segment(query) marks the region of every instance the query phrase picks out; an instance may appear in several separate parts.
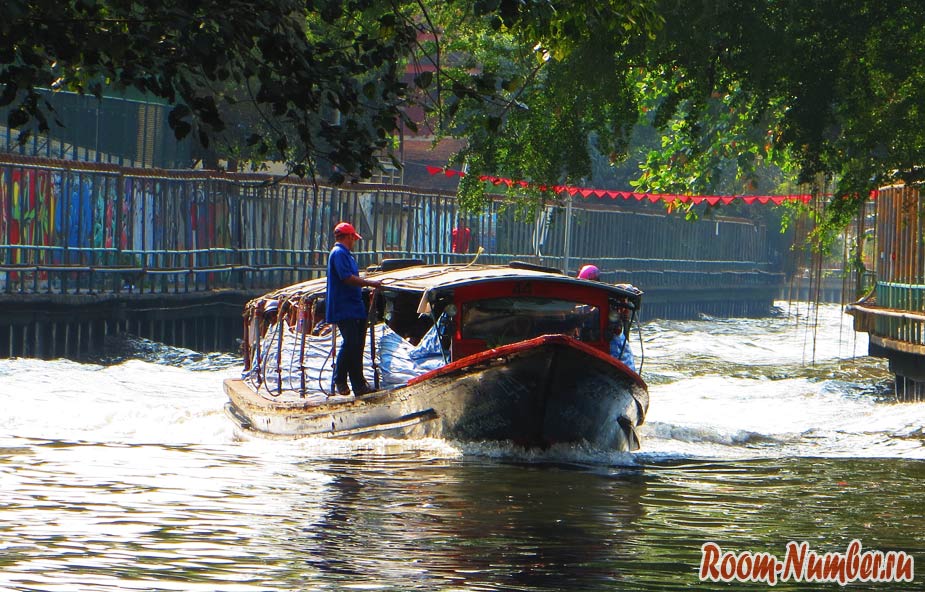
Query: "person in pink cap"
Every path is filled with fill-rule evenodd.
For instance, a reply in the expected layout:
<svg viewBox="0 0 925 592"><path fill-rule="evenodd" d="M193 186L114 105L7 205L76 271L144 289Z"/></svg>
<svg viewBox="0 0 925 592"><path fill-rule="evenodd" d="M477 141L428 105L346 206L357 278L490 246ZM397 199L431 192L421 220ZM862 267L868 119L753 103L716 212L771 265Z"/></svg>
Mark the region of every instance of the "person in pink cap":
<svg viewBox="0 0 925 592"><path fill-rule="evenodd" d="M336 324L342 339L335 363L333 380L336 393L342 395L351 394L347 384L348 376L355 396L359 397L371 390L363 375L363 354L365 343L367 312L362 296L362 287L380 288L381 282L360 277L357 263L352 253L353 245L362 238L350 222L341 222L334 227L335 243L329 255L327 270L326 319L328 323Z"/></svg>
<svg viewBox="0 0 925 592"><path fill-rule="evenodd" d="M600 272L597 266L589 264L581 267L578 273L578 278L583 279L598 281L599 280Z"/></svg>

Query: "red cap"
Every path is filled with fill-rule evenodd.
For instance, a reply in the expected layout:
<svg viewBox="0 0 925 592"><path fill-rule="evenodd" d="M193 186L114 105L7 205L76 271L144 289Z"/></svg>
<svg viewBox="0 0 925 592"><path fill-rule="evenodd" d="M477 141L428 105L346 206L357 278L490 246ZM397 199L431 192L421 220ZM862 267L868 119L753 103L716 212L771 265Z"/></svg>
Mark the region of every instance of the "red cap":
<svg viewBox="0 0 925 592"><path fill-rule="evenodd" d="M362 239L362 236L357 233L353 225L347 222L341 222L335 226L334 231L335 237L339 235L353 236L357 239Z"/></svg>

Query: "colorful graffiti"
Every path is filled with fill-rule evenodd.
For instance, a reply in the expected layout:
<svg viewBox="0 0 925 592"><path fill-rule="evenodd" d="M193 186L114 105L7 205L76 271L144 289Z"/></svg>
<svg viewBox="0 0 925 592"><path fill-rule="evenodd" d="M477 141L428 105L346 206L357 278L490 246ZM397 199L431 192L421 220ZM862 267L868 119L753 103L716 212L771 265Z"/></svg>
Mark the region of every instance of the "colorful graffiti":
<svg viewBox="0 0 925 592"><path fill-rule="evenodd" d="M90 249L113 248L114 242L117 197L115 181L110 178L29 168L0 167L0 244L49 248L33 250L38 253L52 253L65 247L76 249Z"/></svg>
<svg viewBox="0 0 925 592"><path fill-rule="evenodd" d="M56 224L56 212L59 207L59 194L49 171L24 168L0 167L0 239L4 244L20 246L54 246L60 229ZM35 264L45 262L53 253L49 250L15 248L6 253L5 262L13 264Z"/></svg>
<svg viewBox="0 0 925 592"><path fill-rule="evenodd" d="M322 266L329 246L331 221L346 215L373 229L368 244L373 249L380 240L395 250L442 253L449 250L448 233L456 217L452 199L435 196L415 196L412 204L398 206L387 220L381 219L380 202L385 198L375 192L343 193L316 190L301 184L268 184L195 173L167 177L150 175L142 171L71 162L47 167L0 155L0 264L24 267L0 272L0 282L9 290L9 279L30 276L19 283L20 290L27 290L26 282L52 274L57 286L78 279L88 286L88 277L123 279L123 274L136 274L165 287L168 282L196 282L195 290L232 284L233 278L225 269L235 265L239 284L254 281L282 282L279 269L293 268L292 277L298 277L300 265ZM260 268L274 269L262 275ZM96 273L103 268L115 273Z"/></svg>

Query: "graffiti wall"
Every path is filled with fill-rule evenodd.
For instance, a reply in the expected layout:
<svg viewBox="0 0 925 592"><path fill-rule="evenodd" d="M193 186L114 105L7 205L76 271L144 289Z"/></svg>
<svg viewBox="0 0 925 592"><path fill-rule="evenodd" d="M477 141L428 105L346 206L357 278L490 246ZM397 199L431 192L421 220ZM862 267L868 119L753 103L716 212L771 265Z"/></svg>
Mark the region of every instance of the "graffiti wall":
<svg viewBox="0 0 925 592"><path fill-rule="evenodd" d="M572 234L567 248L564 227L567 220L558 206L542 209L540 218L525 220L499 198L483 212L461 217L454 195L383 186L325 187L265 176L197 171L162 171L60 161L38 163L26 157L0 154L0 290L27 292L115 291L126 289L153 292L195 291L229 287L247 289L280 286L323 274L335 223L351 220L364 236L355 253L361 268L387 258L415 257L433 263L470 262L479 246L485 250L479 261L501 263L527 256L546 266L573 268L584 260L592 260L613 270L651 270L657 260L681 270L680 262L716 262L715 268L757 270L767 262L767 231L750 221L731 219L693 225L666 214L576 204L571 222ZM452 231L462 218L472 233L467 252L452 252Z"/></svg>

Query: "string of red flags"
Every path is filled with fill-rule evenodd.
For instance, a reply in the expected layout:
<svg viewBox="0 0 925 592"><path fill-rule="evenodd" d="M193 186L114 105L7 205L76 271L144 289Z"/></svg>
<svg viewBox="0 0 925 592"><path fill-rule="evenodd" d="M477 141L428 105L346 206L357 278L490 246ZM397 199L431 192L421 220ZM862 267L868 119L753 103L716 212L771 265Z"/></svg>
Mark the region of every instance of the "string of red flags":
<svg viewBox="0 0 925 592"><path fill-rule="evenodd" d="M478 180L499 186L528 188L532 187L544 191L551 191L557 194L579 195L584 198L604 198L656 202L662 201L668 203L675 202L699 204L706 203L712 206L719 204L729 205L736 202L780 205L785 202L799 201L808 204L812 198L811 194L761 195L707 195L663 194L578 187L570 185L549 185L532 183L525 181L487 175L479 175ZM463 171L433 166L426 166L427 171L431 176L441 174L447 177L464 177L468 175ZM878 191L874 190L870 194L871 199L878 197Z"/></svg>

